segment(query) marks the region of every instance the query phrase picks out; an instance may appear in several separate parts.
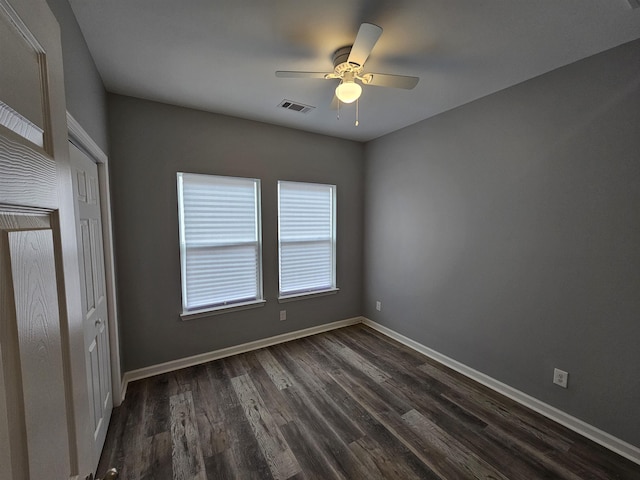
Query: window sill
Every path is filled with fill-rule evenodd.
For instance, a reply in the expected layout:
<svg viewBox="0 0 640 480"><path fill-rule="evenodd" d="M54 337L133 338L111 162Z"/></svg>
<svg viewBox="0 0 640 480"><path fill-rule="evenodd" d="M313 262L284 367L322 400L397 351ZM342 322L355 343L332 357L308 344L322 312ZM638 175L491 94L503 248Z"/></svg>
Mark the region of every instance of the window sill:
<svg viewBox="0 0 640 480"><path fill-rule="evenodd" d="M324 296L337 294L340 289L338 288L332 288L334 289L320 290L322 291L305 292L291 295L283 296L278 297L278 303L285 303L309 298L314 297Z"/></svg>
<svg viewBox="0 0 640 480"><path fill-rule="evenodd" d="M248 302L235 304L200 310L180 313L181 320L186 321L201 318L244 310L262 307L266 304L266 300L256 300Z"/></svg>

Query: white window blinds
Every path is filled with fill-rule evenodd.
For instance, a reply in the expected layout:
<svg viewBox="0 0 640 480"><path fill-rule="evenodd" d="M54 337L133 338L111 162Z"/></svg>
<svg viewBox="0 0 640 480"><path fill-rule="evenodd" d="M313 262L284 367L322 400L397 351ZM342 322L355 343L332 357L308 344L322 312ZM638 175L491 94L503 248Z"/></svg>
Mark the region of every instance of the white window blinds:
<svg viewBox="0 0 640 480"><path fill-rule="evenodd" d="M279 273L280 297L332 289L336 289L335 258L335 220L336 186L330 185L280 181L278 185L278 197Z"/></svg>
<svg viewBox="0 0 640 480"><path fill-rule="evenodd" d="M260 208L260 180L185 173L178 173L178 190L183 309L187 312L248 302L262 299Z"/></svg>

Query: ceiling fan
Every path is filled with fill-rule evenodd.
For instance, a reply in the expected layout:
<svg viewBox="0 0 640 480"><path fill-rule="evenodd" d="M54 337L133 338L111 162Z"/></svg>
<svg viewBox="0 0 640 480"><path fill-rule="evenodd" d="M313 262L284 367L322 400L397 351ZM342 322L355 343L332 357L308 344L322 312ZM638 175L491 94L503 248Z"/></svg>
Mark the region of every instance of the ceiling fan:
<svg viewBox="0 0 640 480"><path fill-rule="evenodd" d="M364 72L364 65L372 50L383 32L382 28L376 25L364 22L360 27L353 45L340 48L333 54L334 71L329 73L322 72L276 71L276 76L282 78L305 78L328 79L341 79L335 91L339 106L339 102L350 103L357 101L363 91L360 84L407 89L413 89L419 81L419 77ZM356 126L358 122L356 117Z"/></svg>

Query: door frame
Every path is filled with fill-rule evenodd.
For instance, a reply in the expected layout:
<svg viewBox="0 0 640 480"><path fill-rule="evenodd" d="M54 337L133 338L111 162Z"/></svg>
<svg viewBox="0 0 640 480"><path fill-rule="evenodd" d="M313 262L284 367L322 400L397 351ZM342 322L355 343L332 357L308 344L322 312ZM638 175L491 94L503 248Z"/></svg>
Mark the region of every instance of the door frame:
<svg viewBox="0 0 640 480"><path fill-rule="evenodd" d="M112 219L108 157L89 135L75 118L67 111L66 115L69 141L85 153L96 163L98 168L99 198L101 212L105 271L108 326L110 341L110 354L112 395L114 408L121 404L124 394L124 388L121 369L119 339L117 297Z"/></svg>

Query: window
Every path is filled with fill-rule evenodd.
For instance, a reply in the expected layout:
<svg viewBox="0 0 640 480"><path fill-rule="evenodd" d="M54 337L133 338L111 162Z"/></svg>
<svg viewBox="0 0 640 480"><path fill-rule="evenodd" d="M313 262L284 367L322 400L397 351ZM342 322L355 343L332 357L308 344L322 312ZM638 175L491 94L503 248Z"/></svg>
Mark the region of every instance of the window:
<svg viewBox="0 0 640 480"><path fill-rule="evenodd" d="M332 185L279 181L278 186L278 224L279 246L279 298L291 297L310 293L336 290L335 247L335 226L336 187Z"/></svg>
<svg viewBox="0 0 640 480"><path fill-rule="evenodd" d="M199 311L220 309L235 306L263 303L261 261L260 180L242 178L183 173L177 173L178 193L183 315Z"/></svg>

